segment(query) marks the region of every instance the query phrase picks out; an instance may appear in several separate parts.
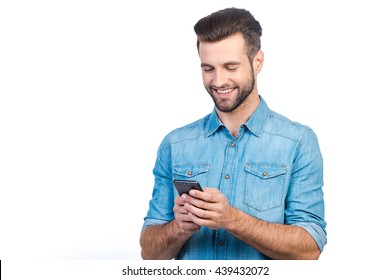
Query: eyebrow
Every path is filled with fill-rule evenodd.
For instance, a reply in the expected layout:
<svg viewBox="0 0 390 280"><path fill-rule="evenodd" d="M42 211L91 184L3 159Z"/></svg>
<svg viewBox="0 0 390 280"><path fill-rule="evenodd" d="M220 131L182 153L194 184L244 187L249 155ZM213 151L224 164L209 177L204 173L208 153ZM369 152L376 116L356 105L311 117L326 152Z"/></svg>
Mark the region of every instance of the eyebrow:
<svg viewBox="0 0 390 280"><path fill-rule="evenodd" d="M225 63L222 65L226 66L241 65L241 63L236 61L229 61ZM206 67L213 67L213 68L215 67L207 63L201 63L201 68Z"/></svg>

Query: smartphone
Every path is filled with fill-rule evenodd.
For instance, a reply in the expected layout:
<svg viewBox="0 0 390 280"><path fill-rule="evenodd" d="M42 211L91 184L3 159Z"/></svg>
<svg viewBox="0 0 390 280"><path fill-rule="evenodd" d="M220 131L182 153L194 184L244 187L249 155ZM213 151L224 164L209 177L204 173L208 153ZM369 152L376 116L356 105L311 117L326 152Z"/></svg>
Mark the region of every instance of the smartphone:
<svg viewBox="0 0 390 280"><path fill-rule="evenodd" d="M189 191L192 189L203 191L203 190L198 182L193 180L174 180L173 183L178 192L180 196L185 193L185 194L189 194Z"/></svg>

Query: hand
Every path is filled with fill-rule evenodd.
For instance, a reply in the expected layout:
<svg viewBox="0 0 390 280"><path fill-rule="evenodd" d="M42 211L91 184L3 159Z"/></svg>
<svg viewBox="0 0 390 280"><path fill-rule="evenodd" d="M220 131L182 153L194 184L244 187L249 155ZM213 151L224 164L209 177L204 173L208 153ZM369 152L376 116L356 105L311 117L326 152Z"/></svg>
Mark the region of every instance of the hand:
<svg viewBox="0 0 390 280"><path fill-rule="evenodd" d="M184 196L185 202L184 206L188 212L188 216L192 222L200 226L206 226L213 229L226 228L229 224L231 225L236 220L237 214L237 210L229 204L225 195L221 193L218 189L212 188L205 188L203 192L195 190L191 190L189 195Z"/></svg>
<svg viewBox="0 0 390 280"><path fill-rule="evenodd" d="M192 222L191 218L188 214L188 210L187 209L184 205L185 205L185 199L186 195L182 195L182 197L178 196L175 199L175 205L173 209L173 210L175 214L175 218L177 221L182 232L185 233L192 234L196 232L200 229L200 226Z"/></svg>

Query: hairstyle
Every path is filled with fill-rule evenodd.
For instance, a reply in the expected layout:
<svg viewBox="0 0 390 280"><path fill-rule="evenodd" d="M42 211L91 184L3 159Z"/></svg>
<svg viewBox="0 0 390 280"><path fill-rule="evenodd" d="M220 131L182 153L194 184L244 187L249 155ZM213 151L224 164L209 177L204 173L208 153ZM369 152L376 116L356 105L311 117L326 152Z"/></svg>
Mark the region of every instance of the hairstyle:
<svg viewBox="0 0 390 280"><path fill-rule="evenodd" d="M195 24L194 29L197 36L197 47L199 52L199 42L216 42L224 39L236 33L240 33L244 36L248 57L252 60L261 47L261 43L260 38L262 34L262 29L259 22L256 20L250 12L244 9L232 8L228 8L213 13L201 19Z"/></svg>

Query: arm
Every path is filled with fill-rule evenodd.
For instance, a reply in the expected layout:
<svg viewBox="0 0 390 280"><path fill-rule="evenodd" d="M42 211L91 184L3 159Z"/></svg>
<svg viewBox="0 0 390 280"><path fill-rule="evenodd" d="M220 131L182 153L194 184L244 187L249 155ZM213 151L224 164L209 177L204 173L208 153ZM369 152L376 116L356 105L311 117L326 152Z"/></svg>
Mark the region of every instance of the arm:
<svg viewBox="0 0 390 280"><path fill-rule="evenodd" d="M237 220L235 223L231 223L227 230L238 238L244 241L259 251L273 259L318 259L320 255L320 252L315 241L307 231L302 228L297 226L271 223L257 219L235 208ZM250 227L247 225L253 225Z"/></svg>
<svg viewBox="0 0 390 280"><path fill-rule="evenodd" d="M236 221L227 226L227 230L235 236L273 259L318 259L320 254L319 250L316 243L310 235L302 228L297 226L271 223L257 219L239 210L235 209L236 215Z"/></svg>
<svg viewBox="0 0 390 280"><path fill-rule="evenodd" d="M320 252L313 238L303 229L297 226L271 223L255 218L231 206L224 195L216 189L205 189L204 193L197 191L190 191L191 196L186 196L186 206L192 221L200 226L206 226L214 229L223 228L264 254L274 259L318 259Z"/></svg>
<svg viewBox="0 0 390 280"><path fill-rule="evenodd" d="M140 242L142 250L141 255L143 259L172 259L176 257L182 247L191 235L181 232L178 222L175 219L170 222L166 224L162 225L151 226L147 228L142 232Z"/></svg>
<svg viewBox="0 0 390 280"><path fill-rule="evenodd" d="M142 251L140 252L143 259L174 259L180 251L182 247L191 236L201 228L191 221L187 210L184 206L184 199L180 197L176 197L175 201L175 205L173 209L175 213L175 218L168 223L162 225L150 226L145 229L141 234L140 243Z"/></svg>

